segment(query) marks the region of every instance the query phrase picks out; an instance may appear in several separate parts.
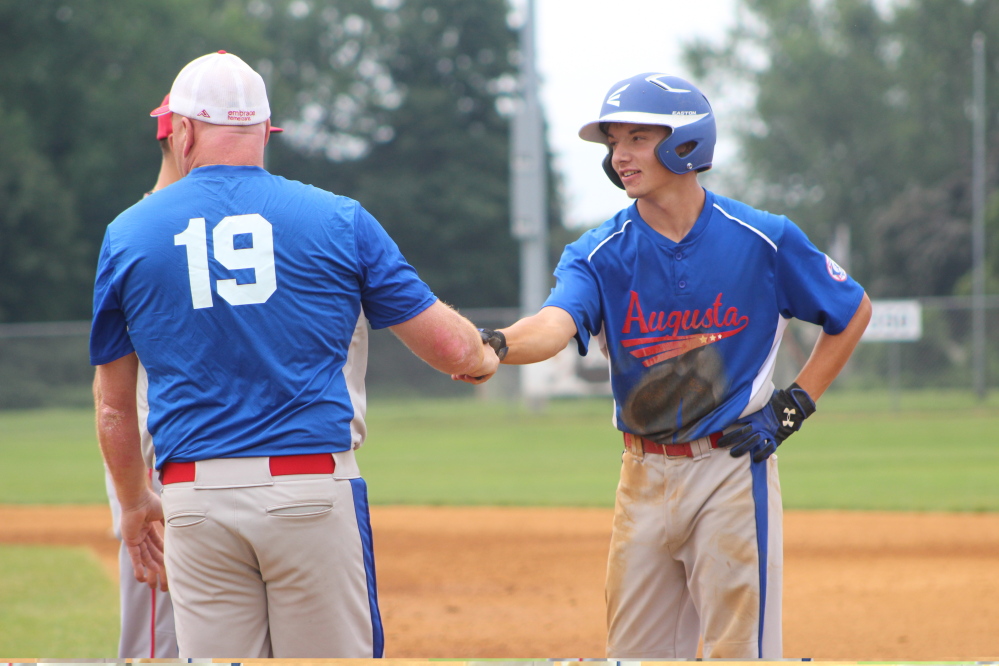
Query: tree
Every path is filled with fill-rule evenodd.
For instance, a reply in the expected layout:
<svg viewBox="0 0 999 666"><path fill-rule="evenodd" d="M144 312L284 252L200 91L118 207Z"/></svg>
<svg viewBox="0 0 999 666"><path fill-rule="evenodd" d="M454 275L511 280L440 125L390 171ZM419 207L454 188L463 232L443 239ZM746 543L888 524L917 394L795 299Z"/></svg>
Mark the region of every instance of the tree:
<svg viewBox="0 0 999 666"><path fill-rule="evenodd" d="M271 30L310 33L283 44L296 50L284 59L298 64L284 69L297 79L299 92L289 120L286 140L272 151L272 166L277 172L311 182L361 201L382 223L410 261L442 299L465 307L511 305L517 302L517 248L509 232L508 193L508 120L497 106L512 93L516 34L506 25L506 4L501 0L382 0L339 4L335 11L317 6L296 22L271 23Z"/></svg>
<svg viewBox="0 0 999 666"><path fill-rule="evenodd" d="M963 274L967 271L970 258L970 231L965 182L952 180L948 183L928 189L915 186L898 196L872 220L871 235L874 241L869 255L872 265L881 270L874 270L868 289L880 297L897 298L918 295L950 294Z"/></svg>
<svg viewBox="0 0 999 666"><path fill-rule="evenodd" d="M235 53L259 70L268 82L274 119L288 131L271 142L267 157L271 171L357 198L377 216L440 297L464 307L510 305L517 300L517 248L508 231L508 121L502 106L515 91L516 34L508 25L506 0L192 0L108 2L101 0L0 0L0 87L3 116L17 119L18 138L7 138L0 156L0 181L20 207L0 208L3 256L18 257L0 270L0 321L88 318L94 269L105 226L140 198L154 181L159 156L148 111L158 105L180 68L194 58L221 48ZM44 249L51 264L43 281L52 297L41 303L29 285L41 275L27 260ZM51 232L45 238L24 232L26 225ZM554 199L552 223L557 225L559 209Z"/></svg>
<svg viewBox="0 0 999 666"><path fill-rule="evenodd" d="M16 321L28 314L37 319L58 318L62 313L75 310L74 291L66 289L67 285L74 286L85 279L82 262L83 254L78 242L79 224L75 209L73 195L62 186L46 156L39 153L32 145L30 123L23 112L12 110L0 99L0 117L4 117L4 131L0 133L0 219L0 284L9 286L0 290L0 321Z"/></svg>
<svg viewBox="0 0 999 666"><path fill-rule="evenodd" d="M4 118L16 118L20 132L9 152L0 152L7 185L34 183L19 196L20 209L0 207L0 228L4 228L3 253L19 259L0 271L0 292L14 292L0 315L0 321L83 318L89 317L94 270L103 230L117 214L139 199L154 181L160 155L154 139L155 122L147 112L159 104L180 68L194 57L219 48L251 50L260 40L256 24L249 21L233 2L181 0L166 3L142 0L111 4L100 0L0 0L0 88L3 92ZM40 270L27 259L46 249L46 293L35 299L32 279ZM37 235L8 231L36 227ZM42 229L48 234L38 243Z"/></svg>
<svg viewBox="0 0 999 666"><path fill-rule="evenodd" d="M853 241L852 272L866 284L878 286L873 295L924 295L950 293L967 269L970 254L957 227L968 224L971 133L967 110L971 94L971 40L975 30L986 32L991 49L999 48L999 4L987 1L912 0L883 10L872 0L742 0L745 18L720 48L700 42L689 47L686 55L701 77L750 82L756 91L752 119L741 130L740 141L748 178L741 194L757 205L787 214L802 226L821 247L828 246L837 225L849 225ZM988 73L991 100L999 88L998 60L991 58ZM992 127L990 145L999 145L999 133ZM996 118L997 103L990 101L990 118ZM932 289L928 294L917 294L913 289Z"/></svg>

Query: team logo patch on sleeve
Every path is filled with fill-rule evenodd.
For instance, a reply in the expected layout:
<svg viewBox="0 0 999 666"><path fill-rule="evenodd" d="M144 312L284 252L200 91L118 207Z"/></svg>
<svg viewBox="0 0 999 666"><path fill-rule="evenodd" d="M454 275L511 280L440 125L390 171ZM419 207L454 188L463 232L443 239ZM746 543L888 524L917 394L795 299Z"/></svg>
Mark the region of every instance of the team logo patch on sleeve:
<svg viewBox="0 0 999 666"><path fill-rule="evenodd" d="M841 282L845 281L848 277L847 272L826 254L826 264L829 275L835 280Z"/></svg>

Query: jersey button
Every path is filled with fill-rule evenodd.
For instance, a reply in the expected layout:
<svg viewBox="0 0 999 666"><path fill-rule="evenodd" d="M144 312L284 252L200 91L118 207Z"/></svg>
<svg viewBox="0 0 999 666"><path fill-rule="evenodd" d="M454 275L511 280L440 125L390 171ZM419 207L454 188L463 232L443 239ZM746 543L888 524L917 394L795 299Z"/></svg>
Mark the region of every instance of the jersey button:
<svg viewBox="0 0 999 666"><path fill-rule="evenodd" d="M686 282L681 280L678 284L679 288L681 289L685 289L687 284Z"/></svg>
<svg viewBox="0 0 999 666"><path fill-rule="evenodd" d="M680 260L684 257L683 256L682 252L676 252L675 254L675 258L676 260Z"/></svg>

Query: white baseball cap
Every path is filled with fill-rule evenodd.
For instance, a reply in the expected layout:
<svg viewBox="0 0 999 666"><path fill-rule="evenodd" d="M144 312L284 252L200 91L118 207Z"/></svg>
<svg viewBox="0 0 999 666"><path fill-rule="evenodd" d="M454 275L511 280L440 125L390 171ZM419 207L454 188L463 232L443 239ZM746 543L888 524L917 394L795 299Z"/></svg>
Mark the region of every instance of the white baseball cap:
<svg viewBox="0 0 999 666"><path fill-rule="evenodd" d="M237 56L221 50L195 59L183 68L174 81L170 91L168 104L153 110L150 115L155 117L172 113L216 125L255 125L270 119L270 110L264 82L261 76Z"/></svg>

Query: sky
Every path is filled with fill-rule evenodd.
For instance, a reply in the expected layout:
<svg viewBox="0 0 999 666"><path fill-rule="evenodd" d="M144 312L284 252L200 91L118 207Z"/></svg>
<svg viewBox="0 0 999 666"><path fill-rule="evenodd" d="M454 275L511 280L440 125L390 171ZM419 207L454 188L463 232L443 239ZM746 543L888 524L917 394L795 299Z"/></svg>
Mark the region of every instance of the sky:
<svg viewBox="0 0 999 666"><path fill-rule="evenodd" d="M615 82L646 71L659 71L695 81L681 60L682 46L697 36L718 43L733 24L736 0L535 0L538 72L541 84L541 99L548 127L548 140L556 159L556 168L563 175L566 227L595 226L629 204L631 200L608 180L600 165L606 151L605 147L580 140L577 133L582 125L595 119L599 112L603 96ZM715 168L724 165L724 160L734 152L720 145L715 154ZM718 110L710 90L699 85ZM720 139L725 142L724 128L719 128Z"/></svg>

